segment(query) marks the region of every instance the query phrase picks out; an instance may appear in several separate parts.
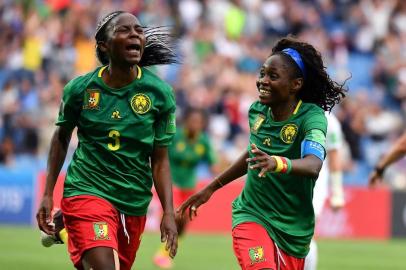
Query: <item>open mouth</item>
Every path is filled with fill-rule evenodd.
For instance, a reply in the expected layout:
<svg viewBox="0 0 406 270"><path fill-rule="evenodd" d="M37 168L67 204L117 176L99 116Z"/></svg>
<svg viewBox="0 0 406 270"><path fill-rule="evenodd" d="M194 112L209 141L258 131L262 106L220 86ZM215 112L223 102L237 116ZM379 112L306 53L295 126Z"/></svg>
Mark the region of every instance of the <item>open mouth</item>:
<svg viewBox="0 0 406 270"><path fill-rule="evenodd" d="M126 50L130 52L139 52L141 50L141 46L138 44L133 44L126 46Z"/></svg>
<svg viewBox="0 0 406 270"><path fill-rule="evenodd" d="M270 89L266 89L260 88L259 91L260 94L263 95L267 95L271 94L271 90Z"/></svg>

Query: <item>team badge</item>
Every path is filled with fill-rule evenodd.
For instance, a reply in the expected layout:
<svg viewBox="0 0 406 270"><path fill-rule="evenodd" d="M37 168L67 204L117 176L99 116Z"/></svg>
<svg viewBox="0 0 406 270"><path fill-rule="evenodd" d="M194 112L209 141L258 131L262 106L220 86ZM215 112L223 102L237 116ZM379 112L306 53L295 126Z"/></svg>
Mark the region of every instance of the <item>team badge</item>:
<svg viewBox="0 0 406 270"><path fill-rule="evenodd" d="M95 236L94 240L110 240L108 233L108 226L106 222L94 222L93 225Z"/></svg>
<svg viewBox="0 0 406 270"><path fill-rule="evenodd" d="M249 248L249 256L251 260L251 264L257 263L265 261L264 255L264 251L262 246L258 246L258 247Z"/></svg>
<svg viewBox="0 0 406 270"><path fill-rule="evenodd" d="M298 132L298 127L294 124L287 124L281 129L280 136L282 140L282 141L288 144L289 144L293 143L295 139Z"/></svg>
<svg viewBox="0 0 406 270"><path fill-rule="evenodd" d="M255 134L256 134L263 123L265 121L266 117L264 115L260 114L259 114L256 119L252 127L251 128L251 132Z"/></svg>
<svg viewBox="0 0 406 270"><path fill-rule="evenodd" d="M111 118L116 119L121 119L122 118L120 114L120 111L118 110L114 110L112 113Z"/></svg>
<svg viewBox="0 0 406 270"><path fill-rule="evenodd" d="M185 143L181 141L182 142L178 142L176 145L176 148L177 152L182 152L184 151L186 147Z"/></svg>
<svg viewBox="0 0 406 270"><path fill-rule="evenodd" d="M131 106L134 112L138 114L144 114L150 110L152 104L150 99L147 95L143 94L137 94L133 96L131 100Z"/></svg>
<svg viewBox="0 0 406 270"><path fill-rule="evenodd" d="M89 110L95 109L99 110L100 96L100 91L98 90L94 90L88 89L85 93L85 98L84 102L83 109L91 109Z"/></svg>
<svg viewBox="0 0 406 270"><path fill-rule="evenodd" d="M202 156L203 156L204 152L205 154L205 149L203 145L201 144L197 144L196 146L195 144L194 150L197 155Z"/></svg>

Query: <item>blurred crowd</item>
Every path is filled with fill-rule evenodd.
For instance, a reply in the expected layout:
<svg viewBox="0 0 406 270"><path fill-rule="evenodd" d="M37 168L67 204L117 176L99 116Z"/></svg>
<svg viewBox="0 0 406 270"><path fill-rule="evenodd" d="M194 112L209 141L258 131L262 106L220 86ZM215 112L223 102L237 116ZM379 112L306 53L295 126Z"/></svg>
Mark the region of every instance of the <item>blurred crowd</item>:
<svg viewBox="0 0 406 270"><path fill-rule="evenodd" d="M406 1L398 0L171 0L122 1L114 0L1 0L0 5L0 102L0 162L5 166L18 166L21 162L45 160L60 103L63 87L71 78L90 71L96 66L94 35L96 22L112 10L126 10L137 16L144 25L151 26L165 25L173 27L182 61L181 65L164 66L153 68L158 74L172 85L176 94L179 114L188 106L202 107L208 110L210 117L208 131L215 145L221 161L224 166L234 159L246 146L248 133L247 110L257 96L255 82L260 67L267 56L273 43L282 36L292 34L314 45L321 52L330 75L349 89L348 98L334 111L342 125L346 141L346 170L345 183L363 185L367 183L367 175L381 155L405 128L406 92ZM388 170L391 185L396 188L406 188L405 160Z"/></svg>

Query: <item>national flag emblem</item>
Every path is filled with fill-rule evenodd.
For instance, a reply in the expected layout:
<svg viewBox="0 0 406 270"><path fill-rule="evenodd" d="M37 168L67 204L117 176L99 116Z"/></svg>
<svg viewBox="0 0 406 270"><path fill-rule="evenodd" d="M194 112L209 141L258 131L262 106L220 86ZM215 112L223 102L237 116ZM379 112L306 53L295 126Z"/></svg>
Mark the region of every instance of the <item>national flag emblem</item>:
<svg viewBox="0 0 406 270"><path fill-rule="evenodd" d="M267 118L263 115L261 114L259 114L256 119L252 127L251 126L251 131L253 134L257 134L258 131L261 126L265 120Z"/></svg>
<svg viewBox="0 0 406 270"><path fill-rule="evenodd" d="M258 246L258 247L249 248L249 255L251 260L251 264L257 263L265 261L263 248L262 246Z"/></svg>
<svg viewBox="0 0 406 270"><path fill-rule="evenodd" d="M108 226L106 222L94 222L93 225L95 236L94 240L110 240L108 233Z"/></svg>
<svg viewBox="0 0 406 270"><path fill-rule="evenodd" d="M87 90L85 96L84 104L83 109L99 109L100 97L100 91L98 90Z"/></svg>

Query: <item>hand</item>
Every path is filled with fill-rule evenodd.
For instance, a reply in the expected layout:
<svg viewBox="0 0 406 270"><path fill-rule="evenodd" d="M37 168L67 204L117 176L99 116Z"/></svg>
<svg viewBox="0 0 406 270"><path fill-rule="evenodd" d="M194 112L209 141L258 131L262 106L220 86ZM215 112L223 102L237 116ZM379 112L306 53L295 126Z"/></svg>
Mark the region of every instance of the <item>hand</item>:
<svg viewBox="0 0 406 270"><path fill-rule="evenodd" d="M255 144L251 144L251 151L254 156L255 157L249 158L245 161L250 164L249 169L261 169L260 173L257 175L260 177L265 177L265 174L270 171L274 171L277 165L275 159L270 156L264 152L258 149L256 145Z"/></svg>
<svg viewBox="0 0 406 270"><path fill-rule="evenodd" d="M189 219L191 220L195 217L197 216L197 210L201 205L205 203L209 200L213 193L213 191L207 187L202 190L188 198L177 210L177 214L183 216L188 208L189 210Z"/></svg>
<svg viewBox="0 0 406 270"><path fill-rule="evenodd" d="M332 196L330 199L330 206L333 211L336 212L342 208L343 208L345 203L344 201L344 197L342 196Z"/></svg>
<svg viewBox="0 0 406 270"><path fill-rule="evenodd" d="M52 196L43 196L42 200L39 207L36 217L39 229L50 235L54 235L55 233L55 229L52 222L51 216L51 212L53 208L53 200Z"/></svg>
<svg viewBox="0 0 406 270"><path fill-rule="evenodd" d="M380 183L382 183L382 174L380 173L375 169L374 170L370 175L369 178L369 186L372 187L373 187L379 184Z"/></svg>
<svg viewBox="0 0 406 270"><path fill-rule="evenodd" d="M178 234L175 221L175 217L174 213L164 213L162 218L160 227L161 233L161 243L166 242L165 250L169 250L169 254L171 258L174 258L177 252L178 242Z"/></svg>

